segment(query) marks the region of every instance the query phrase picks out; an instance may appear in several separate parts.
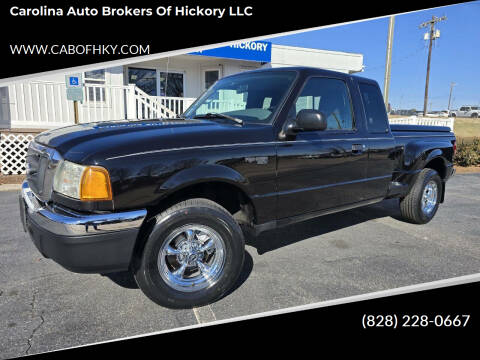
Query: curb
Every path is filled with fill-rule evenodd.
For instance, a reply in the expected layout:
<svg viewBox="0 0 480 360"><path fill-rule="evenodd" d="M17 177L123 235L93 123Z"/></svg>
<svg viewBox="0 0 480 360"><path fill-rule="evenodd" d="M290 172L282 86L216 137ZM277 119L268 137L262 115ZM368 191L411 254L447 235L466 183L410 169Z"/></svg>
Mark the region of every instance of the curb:
<svg viewBox="0 0 480 360"><path fill-rule="evenodd" d="M4 184L0 185L0 191L19 191L21 188L21 184Z"/></svg>

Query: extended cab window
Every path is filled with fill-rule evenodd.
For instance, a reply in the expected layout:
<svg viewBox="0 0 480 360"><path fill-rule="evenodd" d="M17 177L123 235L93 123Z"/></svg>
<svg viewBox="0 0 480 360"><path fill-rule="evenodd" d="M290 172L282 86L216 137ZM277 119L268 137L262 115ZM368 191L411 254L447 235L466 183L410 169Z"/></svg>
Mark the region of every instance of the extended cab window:
<svg viewBox="0 0 480 360"><path fill-rule="evenodd" d="M388 119L382 95L378 86L370 84L364 83L359 83L359 86L364 107L367 123L367 127L369 132L374 133L383 133L388 132L389 127L388 124Z"/></svg>
<svg viewBox="0 0 480 360"><path fill-rule="evenodd" d="M322 112L325 116L327 120L327 130L349 130L353 129L353 123L352 108L349 94L345 82L339 79L315 77L308 80L297 100L290 110L289 114L289 118L295 118L298 113L304 109L316 110Z"/></svg>

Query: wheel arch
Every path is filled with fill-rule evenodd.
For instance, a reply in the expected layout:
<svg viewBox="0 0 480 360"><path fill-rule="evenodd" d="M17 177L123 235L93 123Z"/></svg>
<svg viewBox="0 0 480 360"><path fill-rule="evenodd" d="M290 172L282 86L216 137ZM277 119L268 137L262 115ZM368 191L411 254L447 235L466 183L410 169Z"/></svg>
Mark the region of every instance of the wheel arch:
<svg viewBox="0 0 480 360"><path fill-rule="evenodd" d="M403 167L413 174L407 179L408 187L407 195L410 192L418 177L419 172L424 169L427 168L437 171L442 181L442 188L440 202L444 202L445 190L445 180L447 177L449 163L451 163L450 159L453 157L453 144L449 141L437 141L433 142L429 141L413 141L405 146L405 154Z"/></svg>
<svg viewBox="0 0 480 360"><path fill-rule="evenodd" d="M447 175L447 163L446 159L442 156L436 156L432 158L425 164L424 168L428 168L436 171L439 175L442 181L442 187L440 197L440 203L444 203L445 193L445 179Z"/></svg>
<svg viewBox="0 0 480 360"><path fill-rule="evenodd" d="M192 167L178 172L166 180L160 187L160 195L157 199L154 206L150 207L149 212L151 213L162 208L171 206L173 203L195 197L203 197L216 202L220 204L233 215L237 210L231 200L226 199L227 197L239 202L241 204L249 204L252 208L254 218L255 218L254 205L248 189L249 185L248 179L234 169L223 165L211 164Z"/></svg>
<svg viewBox="0 0 480 360"><path fill-rule="evenodd" d="M192 198L204 198L215 202L225 208L234 218L240 224L246 224L250 225L256 222L257 215L254 203L251 198L246 189L248 182L242 175L232 169L225 166L209 165L205 165L195 168L186 169L177 173L165 181L161 187L162 196L158 197L155 203L147 208L147 217L143 224L135 245L134 254L134 258L131 265L135 265L148 237L156 223L156 215L162 212L177 203Z"/></svg>

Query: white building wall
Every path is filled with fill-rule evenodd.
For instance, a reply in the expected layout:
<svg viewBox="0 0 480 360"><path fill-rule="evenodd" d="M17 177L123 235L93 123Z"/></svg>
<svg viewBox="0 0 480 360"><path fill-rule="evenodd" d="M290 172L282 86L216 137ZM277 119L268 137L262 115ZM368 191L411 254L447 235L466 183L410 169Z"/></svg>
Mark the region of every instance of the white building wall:
<svg viewBox="0 0 480 360"><path fill-rule="evenodd" d="M308 66L349 73L359 72L363 70L363 54L357 54L279 45L272 44L272 63L263 64L258 62L190 55L184 55L167 58L163 58L131 64L130 67L155 69L159 72L180 72L184 74L184 98L197 98L204 90L204 70L220 69L220 77L231 75L240 72L263 67ZM6 88L0 88L0 127L46 128L73 124L73 101L66 101L65 86L65 74L60 73L31 79L27 82L11 85ZM128 83L128 66L118 66L106 69L105 83L107 87L104 101L100 101L96 103L84 101L79 107L80 118L82 122L95 121L102 119L108 119L115 120L124 118L125 108L123 88ZM50 83L42 88L35 93L38 83ZM39 111L37 106L40 102L48 105Z"/></svg>
<svg viewBox="0 0 480 360"><path fill-rule="evenodd" d="M123 75L122 66L117 66L115 67L106 68L106 83L113 85L123 85ZM65 82L65 75L67 75L70 73L60 73L56 74L52 74L44 76L41 76L29 79L29 81L37 81L60 82Z"/></svg>
<svg viewBox="0 0 480 360"><path fill-rule="evenodd" d="M165 58L136 63L124 67L124 84L127 85L128 77L127 71L128 67L154 69L164 72L168 71L173 72L180 72L184 74L184 97L190 97L197 98L203 91L203 71L213 69L219 69L221 77L234 74L243 71L259 68L262 64L249 61L245 61L228 59L213 58L191 55L181 55L170 59Z"/></svg>
<svg viewBox="0 0 480 360"><path fill-rule="evenodd" d="M265 67L305 66L316 67L322 68L328 70L337 71L347 73L363 72L363 54L358 54L324 50L304 48L278 45L272 44L272 54L271 63L265 65Z"/></svg>

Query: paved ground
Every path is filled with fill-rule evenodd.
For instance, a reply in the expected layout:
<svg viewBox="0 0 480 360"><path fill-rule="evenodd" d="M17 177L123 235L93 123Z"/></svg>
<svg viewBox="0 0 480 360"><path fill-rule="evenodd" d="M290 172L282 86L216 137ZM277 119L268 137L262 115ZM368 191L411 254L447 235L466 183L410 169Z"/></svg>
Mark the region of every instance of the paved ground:
<svg viewBox="0 0 480 360"><path fill-rule="evenodd" d="M50 260L43 259L28 238L20 229L16 192L0 192L0 358L4 358L138 334L287 307L480 272L480 174L456 175L449 183L446 201L432 222L423 226L407 224L396 219L398 212L397 202L392 200L364 208L331 215L262 235L256 242L249 241L244 271L235 291L216 303L200 309L175 311L159 307L148 300L127 276L121 275L111 278L98 275L71 274Z"/></svg>

